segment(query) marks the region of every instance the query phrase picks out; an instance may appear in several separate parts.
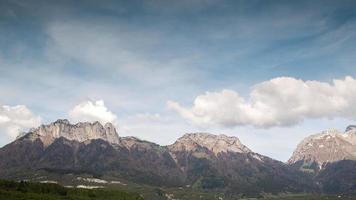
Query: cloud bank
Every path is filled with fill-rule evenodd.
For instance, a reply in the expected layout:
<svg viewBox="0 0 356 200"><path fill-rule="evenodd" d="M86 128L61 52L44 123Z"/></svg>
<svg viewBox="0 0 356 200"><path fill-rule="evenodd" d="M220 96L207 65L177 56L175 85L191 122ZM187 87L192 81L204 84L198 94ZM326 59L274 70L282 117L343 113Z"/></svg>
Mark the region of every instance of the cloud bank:
<svg viewBox="0 0 356 200"><path fill-rule="evenodd" d="M41 121L40 117L33 114L26 106L22 105L11 106L7 105L0 105L0 141L10 141L14 139L22 132L27 131L31 128L40 125Z"/></svg>
<svg viewBox="0 0 356 200"><path fill-rule="evenodd" d="M215 125L230 127L245 125L250 125L255 127L264 128L279 126L288 126L295 125L309 118L333 118L340 117L350 119L356 119L356 81L352 76L348 76L343 79L334 79L331 83L315 81L305 81L291 77L278 77L255 85L251 91L248 98L244 98L236 91L225 89L219 92L208 92L195 98L194 104L191 108L187 108L174 101L167 101L167 107L175 111L181 116L196 125L203 127Z"/></svg>
<svg viewBox="0 0 356 200"><path fill-rule="evenodd" d="M117 117L115 114L108 110L103 100L92 101L88 100L90 101L85 101L80 103L74 107L74 108L69 111L69 117L71 121L78 122L88 121L91 122L98 121L103 124L107 123L108 122L112 123L117 126Z"/></svg>

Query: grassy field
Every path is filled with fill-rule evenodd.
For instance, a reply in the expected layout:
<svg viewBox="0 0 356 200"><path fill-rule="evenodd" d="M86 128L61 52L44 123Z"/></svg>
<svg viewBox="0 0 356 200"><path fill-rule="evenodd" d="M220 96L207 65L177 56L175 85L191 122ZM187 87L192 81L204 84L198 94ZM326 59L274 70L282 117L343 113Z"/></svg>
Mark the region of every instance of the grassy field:
<svg viewBox="0 0 356 200"><path fill-rule="evenodd" d="M131 186L126 188L110 187L106 188L92 189L66 188L57 184L47 183L23 182L17 182L4 180L0 180L0 200L145 200L179 200L239 200L316 200L356 200L356 197L339 196L325 195L321 196L315 195L298 195L288 194L277 196L273 196L261 198L257 198L227 197L222 194L210 192L205 192L194 190L183 188L185 189L163 188L157 188L146 186Z"/></svg>
<svg viewBox="0 0 356 200"><path fill-rule="evenodd" d="M139 194L131 193L126 192L118 190L102 189L89 189L67 188L61 186L56 184L44 183L15 182L11 181L6 181L2 180L0 183L0 199L3 200L144 200Z"/></svg>

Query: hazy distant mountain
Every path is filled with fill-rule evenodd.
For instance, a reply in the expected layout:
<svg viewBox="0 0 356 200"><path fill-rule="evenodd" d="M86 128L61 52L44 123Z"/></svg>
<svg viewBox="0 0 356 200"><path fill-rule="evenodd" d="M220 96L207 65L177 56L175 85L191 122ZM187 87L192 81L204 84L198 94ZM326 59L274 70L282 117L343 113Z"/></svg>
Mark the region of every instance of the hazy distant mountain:
<svg viewBox="0 0 356 200"><path fill-rule="evenodd" d="M104 126L97 122L93 123L80 123L73 125L66 120L58 120L48 125L42 125L0 149L0 177L18 179L26 174L34 173L38 170L45 170L50 173L72 173L79 174L84 173L99 176L106 175L145 184L172 187L191 187L196 189L213 190L219 190L229 193L257 194L261 192L281 192L285 191L298 192L311 190L312 183L304 173L294 169L283 163L253 152L245 146L235 137L230 137L223 135L214 135L206 133L197 133L187 134L177 140L174 144L167 146L162 146L132 137L119 137L114 127L110 123Z"/></svg>

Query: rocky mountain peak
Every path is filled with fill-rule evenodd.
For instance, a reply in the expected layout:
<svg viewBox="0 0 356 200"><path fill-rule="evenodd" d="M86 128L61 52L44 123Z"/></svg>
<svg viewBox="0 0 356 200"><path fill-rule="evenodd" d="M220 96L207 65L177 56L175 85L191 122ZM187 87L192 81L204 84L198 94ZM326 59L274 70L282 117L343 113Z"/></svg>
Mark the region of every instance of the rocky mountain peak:
<svg viewBox="0 0 356 200"><path fill-rule="evenodd" d="M55 124L65 124L69 125L70 124L69 120L65 119L59 119L54 122L52 123Z"/></svg>
<svg viewBox="0 0 356 200"><path fill-rule="evenodd" d="M207 133L188 133L183 136L177 140L174 144L170 146L171 149L177 151L195 151L199 147L204 147L216 154L223 152L231 152L246 153L252 151L242 144L238 138L224 135L215 135Z"/></svg>
<svg viewBox="0 0 356 200"><path fill-rule="evenodd" d="M56 121L47 125L41 125L39 128L31 129L28 134L32 135L31 139L40 138L46 147L51 144L54 140L58 138L63 137L69 140L74 140L80 142L96 139L102 139L110 143L115 144L119 144L119 138L115 128L111 123L106 123L104 126L98 122L92 122L94 123L86 122L80 122L76 124L72 124L66 119L60 119Z"/></svg>
<svg viewBox="0 0 356 200"><path fill-rule="evenodd" d="M317 164L319 168L322 168L324 164L334 162L345 159L356 159L356 135L354 130L352 126L349 126L344 133L334 129L327 130L322 132L318 134L312 135L304 139L297 147L292 156L287 163L292 164L302 162L302 165L313 165L313 162Z"/></svg>

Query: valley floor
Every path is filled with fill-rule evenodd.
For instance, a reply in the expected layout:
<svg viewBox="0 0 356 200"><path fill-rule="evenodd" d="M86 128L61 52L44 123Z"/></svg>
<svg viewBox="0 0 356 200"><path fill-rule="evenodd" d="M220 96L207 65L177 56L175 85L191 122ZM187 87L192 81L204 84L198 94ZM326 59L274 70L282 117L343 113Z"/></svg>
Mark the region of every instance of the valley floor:
<svg viewBox="0 0 356 200"><path fill-rule="evenodd" d="M56 184L48 183L38 183L20 182L6 181L2 180L0 183L0 200L143 200L143 198L138 194L126 192L118 190L92 189L66 188Z"/></svg>
<svg viewBox="0 0 356 200"><path fill-rule="evenodd" d="M63 187L57 184L49 183L16 182L12 181L0 180L0 199L3 200L144 200L143 195L137 193L116 189L87 189L69 188ZM181 197L161 193L163 194L158 199L176 200L180 199L185 200L192 200L196 199L213 200L229 200L236 199L245 200L257 200L262 198L224 198L219 195L213 194L212 193L203 195L198 193L194 194L190 191L183 195L175 194ZM296 195L289 195L291 196L267 197L261 199L268 200L356 200L356 197L332 196ZM152 199L148 197L147 199Z"/></svg>

